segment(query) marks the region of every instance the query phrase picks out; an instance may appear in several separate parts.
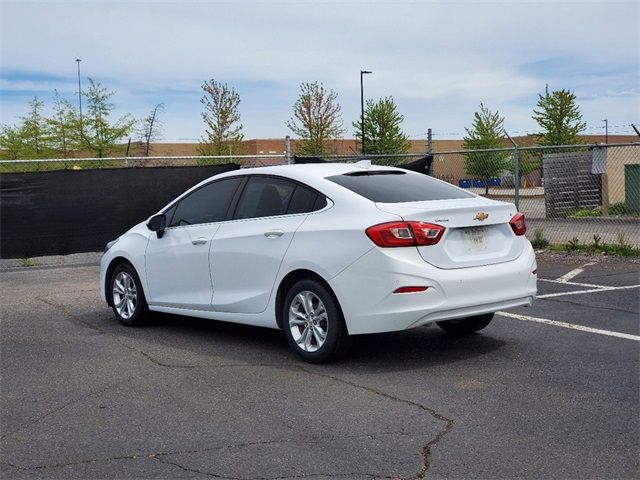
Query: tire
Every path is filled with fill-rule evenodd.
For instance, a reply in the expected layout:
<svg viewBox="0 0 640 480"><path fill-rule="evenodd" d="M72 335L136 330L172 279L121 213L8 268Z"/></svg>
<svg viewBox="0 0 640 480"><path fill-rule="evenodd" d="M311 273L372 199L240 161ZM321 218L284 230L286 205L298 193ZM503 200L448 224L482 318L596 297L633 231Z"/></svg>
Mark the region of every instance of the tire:
<svg viewBox="0 0 640 480"><path fill-rule="evenodd" d="M467 335L475 333L483 329L489 325L494 317L494 313L485 314L459 319L437 322L437 325L446 332L453 335Z"/></svg>
<svg viewBox="0 0 640 480"><path fill-rule="evenodd" d="M121 263L113 270L109 284L111 294L113 311L117 319L124 325L133 327L143 325L148 315L148 307L142 286L139 278L134 268L129 263Z"/></svg>
<svg viewBox="0 0 640 480"><path fill-rule="evenodd" d="M318 281L311 279L305 279L297 282L288 291L283 304L282 319L282 324L285 335L290 346L304 361L311 363L327 363L341 358L347 351L350 343L350 339L339 304L330 290Z"/></svg>

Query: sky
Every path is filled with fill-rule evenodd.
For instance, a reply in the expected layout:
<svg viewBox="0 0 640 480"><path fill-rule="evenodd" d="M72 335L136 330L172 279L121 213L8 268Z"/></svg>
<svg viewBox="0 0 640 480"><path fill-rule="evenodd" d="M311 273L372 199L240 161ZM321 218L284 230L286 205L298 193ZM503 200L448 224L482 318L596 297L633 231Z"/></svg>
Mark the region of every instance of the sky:
<svg viewBox="0 0 640 480"><path fill-rule="evenodd" d="M364 98L393 97L405 118L403 128L410 138L425 139L428 127L433 129L435 139L461 138L480 102L504 116L506 130L513 135L537 132L537 124L530 118L538 97L548 83L550 90L569 89L575 93L589 133L604 133L603 119L609 119L609 133L633 133L630 123L640 123L640 1L582 1L348 1L344 2L274 1L23 1L0 0L0 122L14 124L28 111L27 102L36 95L50 108L54 89L77 104L77 58L81 58L81 80L85 86L89 77L114 90L115 117L128 112L141 119L158 103L164 103L162 141L196 141L205 132L200 113L201 84L212 77L233 87L241 96L240 110L245 138L281 138L291 133L286 126L302 82L318 81L338 93L347 137L353 137L352 123L360 114L360 69L374 72L364 77Z"/></svg>

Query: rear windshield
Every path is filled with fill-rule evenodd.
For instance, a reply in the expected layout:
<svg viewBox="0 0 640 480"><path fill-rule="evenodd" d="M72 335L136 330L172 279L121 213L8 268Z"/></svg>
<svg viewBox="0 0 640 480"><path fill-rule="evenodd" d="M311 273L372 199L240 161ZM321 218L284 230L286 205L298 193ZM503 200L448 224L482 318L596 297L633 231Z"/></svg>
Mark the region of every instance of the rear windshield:
<svg viewBox="0 0 640 480"><path fill-rule="evenodd" d="M473 195L446 183L437 181L426 175L413 174L395 170L375 170L371 171L361 171L328 177L326 178L374 202L389 203L410 202L432 200L457 199L473 197Z"/></svg>

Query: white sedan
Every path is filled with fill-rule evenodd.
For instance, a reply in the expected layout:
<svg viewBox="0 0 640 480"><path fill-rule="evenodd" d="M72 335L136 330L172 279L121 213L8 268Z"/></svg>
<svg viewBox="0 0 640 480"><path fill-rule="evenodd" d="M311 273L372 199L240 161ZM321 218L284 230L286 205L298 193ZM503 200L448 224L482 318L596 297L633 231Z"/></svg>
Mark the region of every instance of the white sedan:
<svg viewBox="0 0 640 480"><path fill-rule="evenodd" d="M537 292L535 254L525 235L525 219L512 204L483 198L431 177L397 168L373 166L366 162L355 164L288 165L239 170L214 176L191 188L156 214L109 243L101 262L100 286L102 295L122 324L133 326L142 324L149 310L282 329L291 347L306 361L321 362L336 358L347 349L351 335L402 330L435 323L451 334L469 334L487 327L496 311L532 304Z"/></svg>

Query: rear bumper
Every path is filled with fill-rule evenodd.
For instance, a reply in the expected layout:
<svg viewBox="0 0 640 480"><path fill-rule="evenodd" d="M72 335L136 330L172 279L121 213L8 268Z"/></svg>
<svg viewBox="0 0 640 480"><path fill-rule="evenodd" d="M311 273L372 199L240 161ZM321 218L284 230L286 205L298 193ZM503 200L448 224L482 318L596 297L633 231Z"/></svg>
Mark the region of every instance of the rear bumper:
<svg viewBox="0 0 640 480"><path fill-rule="evenodd" d="M532 304L537 292L537 278L532 272L537 268L534 251L527 241L525 249L519 257L512 261L486 266L446 270L437 268L425 262L415 248L373 249L329 281L341 305L349 333L354 334L375 333L402 330L427 324L436 321L467 317ZM428 286L426 291L415 293L393 294L393 290L403 286Z"/></svg>

